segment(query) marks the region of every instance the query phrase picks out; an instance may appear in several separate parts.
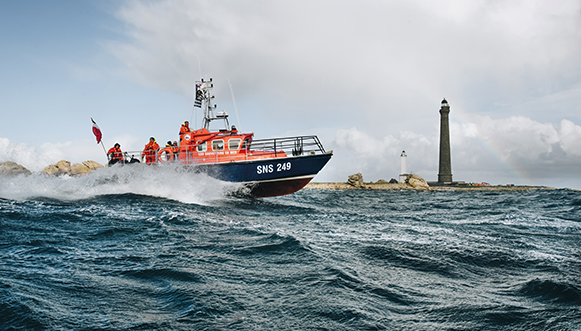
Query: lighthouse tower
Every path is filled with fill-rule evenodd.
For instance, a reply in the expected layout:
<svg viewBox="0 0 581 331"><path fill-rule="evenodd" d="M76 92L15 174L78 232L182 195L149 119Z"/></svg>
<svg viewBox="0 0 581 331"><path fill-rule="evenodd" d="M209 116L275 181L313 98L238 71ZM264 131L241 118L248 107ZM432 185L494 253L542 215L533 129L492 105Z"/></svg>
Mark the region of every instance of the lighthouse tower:
<svg viewBox="0 0 581 331"><path fill-rule="evenodd" d="M406 151L402 151L401 156L400 154L401 160L401 172L399 176L399 183L405 183L405 181L407 178L407 171L406 166L407 168L406 161L407 156L405 152Z"/></svg>
<svg viewBox="0 0 581 331"><path fill-rule="evenodd" d="M450 142L449 125L449 116L450 108L446 99L442 99L440 111L441 116L440 129L440 141L439 160L439 164L438 183L452 183L451 160Z"/></svg>

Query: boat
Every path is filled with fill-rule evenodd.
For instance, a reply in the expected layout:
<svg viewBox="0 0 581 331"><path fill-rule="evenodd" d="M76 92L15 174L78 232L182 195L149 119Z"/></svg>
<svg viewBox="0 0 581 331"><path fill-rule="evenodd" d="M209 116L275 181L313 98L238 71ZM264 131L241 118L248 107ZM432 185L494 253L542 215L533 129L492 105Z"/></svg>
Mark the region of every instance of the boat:
<svg viewBox="0 0 581 331"><path fill-rule="evenodd" d="M260 198L287 195L298 191L304 187L316 176L332 157L333 151L326 151L316 135L261 139L254 139L254 132L246 133L239 132L235 126L230 124L228 119L229 115L226 111L216 111L217 106L212 103L214 97L211 93L213 86L212 78L196 82L196 93L195 106L203 109L203 123L201 128L182 133L179 137L179 144L172 154L168 149L160 149L152 164L159 165L169 162L179 162L188 172L203 173L223 181L239 183L247 187L250 196ZM124 163L137 162L133 154L130 161L126 155L138 153L138 159L144 160L143 152L126 152ZM223 128L212 131L209 124L217 121L223 123Z"/></svg>

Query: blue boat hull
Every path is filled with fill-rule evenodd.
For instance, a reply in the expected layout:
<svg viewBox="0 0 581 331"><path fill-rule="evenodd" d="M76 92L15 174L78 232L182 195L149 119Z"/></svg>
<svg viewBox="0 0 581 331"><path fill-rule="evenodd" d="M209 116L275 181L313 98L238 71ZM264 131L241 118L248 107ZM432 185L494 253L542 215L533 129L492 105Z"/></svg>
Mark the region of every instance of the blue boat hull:
<svg viewBox="0 0 581 331"><path fill-rule="evenodd" d="M311 181L314 177L326 164L332 156L332 153L324 154L258 160L224 163L202 164L198 164L193 167L193 171L206 173L210 176L224 181L242 183L250 189L250 195L254 197L267 197L278 196L293 193L301 189Z"/></svg>

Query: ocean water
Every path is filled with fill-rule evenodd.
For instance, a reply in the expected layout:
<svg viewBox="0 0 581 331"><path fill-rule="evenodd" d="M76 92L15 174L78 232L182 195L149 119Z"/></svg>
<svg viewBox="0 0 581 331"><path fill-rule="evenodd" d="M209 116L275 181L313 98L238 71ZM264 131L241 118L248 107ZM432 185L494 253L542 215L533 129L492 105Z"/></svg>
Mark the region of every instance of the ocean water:
<svg viewBox="0 0 581 331"><path fill-rule="evenodd" d="M244 198L238 186L202 176L186 176L170 169L155 170L147 167L104 168L84 178L46 178L38 175L0 179L0 330L581 330L581 193L569 190L514 192L421 192L302 190L292 195L263 199Z"/></svg>

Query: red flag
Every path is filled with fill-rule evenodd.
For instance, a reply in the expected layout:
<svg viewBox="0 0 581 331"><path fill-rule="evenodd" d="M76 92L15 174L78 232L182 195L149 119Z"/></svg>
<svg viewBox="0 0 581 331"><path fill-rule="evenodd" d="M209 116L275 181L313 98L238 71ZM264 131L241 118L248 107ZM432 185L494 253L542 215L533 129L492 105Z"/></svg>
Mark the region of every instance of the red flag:
<svg viewBox="0 0 581 331"><path fill-rule="evenodd" d="M101 142L102 134L100 129L94 120L91 117L91 120L93 124L92 130L96 138L98 144L99 143Z"/></svg>

